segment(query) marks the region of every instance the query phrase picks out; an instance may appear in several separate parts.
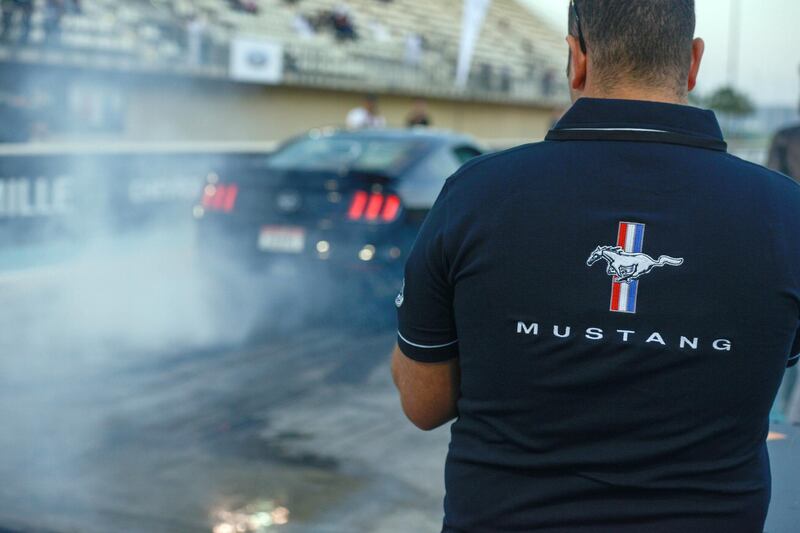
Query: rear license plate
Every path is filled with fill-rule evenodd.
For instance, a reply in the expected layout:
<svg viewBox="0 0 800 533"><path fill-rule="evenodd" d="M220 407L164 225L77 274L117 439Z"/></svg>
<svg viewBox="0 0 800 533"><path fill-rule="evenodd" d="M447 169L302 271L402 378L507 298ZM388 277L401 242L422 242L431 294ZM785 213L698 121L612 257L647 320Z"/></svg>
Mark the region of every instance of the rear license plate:
<svg viewBox="0 0 800 533"><path fill-rule="evenodd" d="M274 226L265 226L261 228L258 241L258 247L261 251L285 253L293 253L297 254L302 253L305 247L305 229L296 227Z"/></svg>

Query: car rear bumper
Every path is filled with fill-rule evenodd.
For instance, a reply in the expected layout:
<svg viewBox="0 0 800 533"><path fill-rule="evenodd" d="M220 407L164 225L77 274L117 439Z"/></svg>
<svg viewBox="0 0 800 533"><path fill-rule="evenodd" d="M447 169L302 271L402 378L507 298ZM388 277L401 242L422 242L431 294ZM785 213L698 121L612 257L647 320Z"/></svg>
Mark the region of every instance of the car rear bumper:
<svg viewBox="0 0 800 533"><path fill-rule="evenodd" d="M276 263L304 266L363 273L390 271L401 271L416 234L415 229L401 225L373 228L369 231L339 231L302 228L304 235L302 248L290 251L264 249L259 240L260 225L234 228L210 221L202 221L197 225L196 246L198 260L202 262L227 262L255 271L272 266Z"/></svg>

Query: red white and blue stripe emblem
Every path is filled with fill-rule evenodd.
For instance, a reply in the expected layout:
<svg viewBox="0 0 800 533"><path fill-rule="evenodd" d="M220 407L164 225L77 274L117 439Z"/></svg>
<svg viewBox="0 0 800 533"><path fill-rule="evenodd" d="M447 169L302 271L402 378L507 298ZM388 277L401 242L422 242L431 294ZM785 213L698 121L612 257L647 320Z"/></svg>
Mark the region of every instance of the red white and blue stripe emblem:
<svg viewBox="0 0 800 533"><path fill-rule="evenodd" d="M614 276L612 283L612 293L611 298L610 311L614 312L629 313L636 313L636 308L638 288L639 280L632 280L628 282L619 282L617 276ZM622 247L625 252L632 253L641 253L643 248L643 241L645 228L645 224L626 222L620 222L619 227L617 241L617 246Z"/></svg>

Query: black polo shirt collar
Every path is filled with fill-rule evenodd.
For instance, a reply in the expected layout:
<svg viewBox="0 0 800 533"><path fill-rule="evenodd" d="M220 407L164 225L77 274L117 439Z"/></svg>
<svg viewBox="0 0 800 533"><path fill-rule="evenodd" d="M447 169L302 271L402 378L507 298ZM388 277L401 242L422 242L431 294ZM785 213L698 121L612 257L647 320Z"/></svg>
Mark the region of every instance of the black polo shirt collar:
<svg viewBox="0 0 800 533"><path fill-rule="evenodd" d="M631 100L580 98L568 111L548 134L545 140L552 141L577 140L598 140L652 142L677 144L727 152L727 145L723 138L722 132L713 112L689 106L657 102Z"/></svg>

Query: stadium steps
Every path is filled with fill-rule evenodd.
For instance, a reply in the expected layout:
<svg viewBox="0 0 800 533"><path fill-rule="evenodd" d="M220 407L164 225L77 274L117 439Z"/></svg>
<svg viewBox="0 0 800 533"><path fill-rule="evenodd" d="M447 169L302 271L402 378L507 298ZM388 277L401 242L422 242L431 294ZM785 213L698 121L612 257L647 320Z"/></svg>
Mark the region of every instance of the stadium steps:
<svg viewBox="0 0 800 533"><path fill-rule="evenodd" d="M185 61L185 24L192 16L201 15L208 20L207 33L214 49L214 66L205 70L224 75L228 44L235 36L255 36L283 43L299 72L287 72L287 80L302 81L304 76L315 84L337 87L393 88L418 89L423 93L450 94L458 55L463 0L394 0L387 2L372 0L348 0L349 15L360 38L354 42L338 42L330 29L309 37L298 36L292 25L298 13L311 17L323 11L332 11L343 4L342 0L304 0L291 4L281 0L258 0L259 13L254 14L233 10L227 0L156 0L121 2L114 0L82 0L82 14L66 14L62 20L61 50L47 50L49 63L67 52L75 55L66 63L75 64L75 58L99 64L119 58L157 67L181 68ZM494 0L476 47L472 70L473 79L488 74L493 82L481 90L507 93L504 97L537 100L545 72L564 69L562 37L515 0ZM45 44L43 2L39 2L32 21L31 43L36 46ZM425 39L418 63L407 61L407 37L414 33ZM513 81L513 87L501 87L500 72ZM373 30L376 25L383 26L382 38Z"/></svg>

